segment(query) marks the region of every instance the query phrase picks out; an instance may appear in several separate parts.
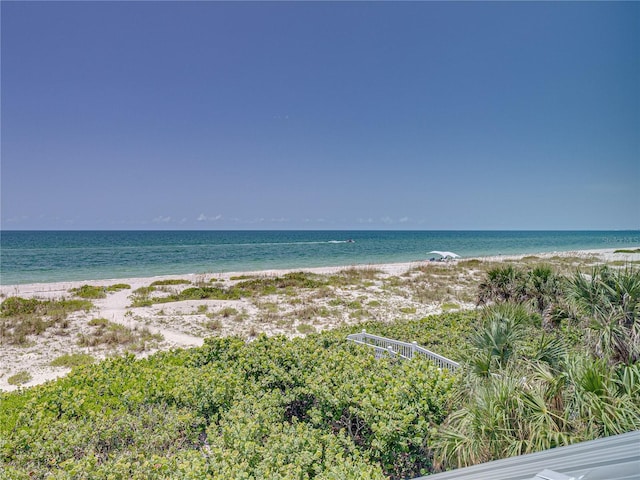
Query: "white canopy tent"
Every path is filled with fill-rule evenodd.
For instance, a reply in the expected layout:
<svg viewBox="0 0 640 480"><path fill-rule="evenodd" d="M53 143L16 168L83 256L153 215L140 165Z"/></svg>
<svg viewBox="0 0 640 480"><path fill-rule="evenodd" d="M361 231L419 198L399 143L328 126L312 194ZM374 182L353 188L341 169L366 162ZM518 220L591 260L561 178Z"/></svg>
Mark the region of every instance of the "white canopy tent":
<svg viewBox="0 0 640 480"><path fill-rule="evenodd" d="M460 258L460 255L457 254L452 252L446 251L431 251L430 254L436 254L446 259L447 258Z"/></svg>

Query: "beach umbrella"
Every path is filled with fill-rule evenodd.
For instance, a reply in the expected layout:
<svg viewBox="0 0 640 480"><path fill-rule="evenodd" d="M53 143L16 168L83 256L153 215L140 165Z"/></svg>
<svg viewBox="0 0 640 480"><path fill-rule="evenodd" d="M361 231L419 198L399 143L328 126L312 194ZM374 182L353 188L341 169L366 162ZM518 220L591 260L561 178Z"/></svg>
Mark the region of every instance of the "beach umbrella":
<svg viewBox="0 0 640 480"><path fill-rule="evenodd" d="M458 258L461 256L457 254L452 252L446 251L431 251L430 254L435 254L439 255L444 258Z"/></svg>

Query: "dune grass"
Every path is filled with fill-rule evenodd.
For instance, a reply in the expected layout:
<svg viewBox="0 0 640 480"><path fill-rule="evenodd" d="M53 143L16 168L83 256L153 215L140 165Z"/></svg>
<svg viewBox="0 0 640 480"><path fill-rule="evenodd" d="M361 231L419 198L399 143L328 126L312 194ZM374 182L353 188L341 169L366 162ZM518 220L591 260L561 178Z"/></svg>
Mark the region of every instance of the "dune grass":
<svg viewBox="0 0 640 480"><path fill-rule="evenodd" d="M64 354L57 357L49 363L50 366L59 367L65 367L70 368L82 365L90 364L95 362L95 358L91 355L84 353L73 353L69 354Z"/></svg>
<svg viewBox="0 0 640 480"><path fill-rule="evenodd" d="M39 335L55 325L63 327L67 326L67 318L71 313L79 311L88 312L94 305L86 299L73 299L41 300L34 298L26 299L21 297L14 296L6 298L0 305L0 345L4 343L15 345L27 345L29 335Z"/></svg>

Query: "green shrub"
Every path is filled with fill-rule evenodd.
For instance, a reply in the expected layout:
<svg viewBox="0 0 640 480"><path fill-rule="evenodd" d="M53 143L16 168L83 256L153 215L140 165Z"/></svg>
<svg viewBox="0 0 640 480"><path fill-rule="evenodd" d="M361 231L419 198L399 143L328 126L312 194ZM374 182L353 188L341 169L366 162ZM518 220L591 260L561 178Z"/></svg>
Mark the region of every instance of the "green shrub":
<svg viewBox="0 0 640 480"><path fill-rule="evenodd" d="M102 318L94 318L87 322L88 325L91 326L101 327L105 327L110 323L108 319Z"/></svg>
<svg viewBox="0 0 640 480"><path fill-rule="evenodd" d="M148 328L137 329L137 328L132 329L120 324L111 322L105 319L94 319L88 323L92 326L97 327L89 334L82 333L78 335L78 345L84 347L93 347L101 345L112 346L110 347L125 346L131 347L135 351L141 351L146 349L146 343L151 342L157 342L163 340L162 334L152 334Z"/></svg>
<svg viewBox="0 0 640 480"><path fill-rule="evenodd" d="M244 294L241 289L237 288L226 289L214 286L204 286L200 287L194 287L188 288L176 295L170 296L170 301L195 300L204 299L227 300L236 300L244 296Z"/></svg>
<svg viewBox="0 0 640 480"><path fill-rule="evenodd" d="M44 314L52 316L67 316L69 313L81 310L87 312L92 309L94 305L89 300L71 299L62 299L55 301L50 301L45 303Z"/></svg>
<svg viewBox="0 0 640 480"><path fill-rule="evenodd" d="M477 267L481 265L482 265L482 261L478 259L470 259L466 260L462 260L458 262L458 266L461 267Z"/></svg>
<svg viewBox="0 0 640 480"><path fill-rule="evenodd" d="M296 328L299 333L306 335L306 334L315 333L315 329L316 328L311 325L307 324L302 323L304 324L299 324Z"/></svg>
<svg viewBox="0 0 640 480"><path fill-rule="evenodd" d="M406 314L415 314L416 312L416 308L414 307L402 307L401 309L400 307L400 312Z"/></svg>
<svg viewBox="0 0 640 480"><path fill-rule="evenodd" d="M159 286L179 285L186 284L191 284L191 281L184 279L163 279L165 280L160 280L152 282L150 286L152 287Z"/></svg>
<svg viewBox="0 0 640 480"><path fill-rule="evenodd" d="M157 290L155 287L151 286L143 286L133 291L133 294L143 296L148 295L156 291Z"/></svg>
<svg viewBox="0 0 640 480"><path fill-rule="evenodd" d="M69 368L93 363L96 359L94 357L88 354L82 353L75 353L73 354L65 354L58 357L49 363L50 366L59 367L67 367Z"/></svg>
<svg viewBox="0 0 640 480"><path fill-rule="evenodd" d="M186 478L345 478L411 478L431 472L429 446L434 427L440 424L448 411L456 378L425 361L399 362L387 359L377 360L369 349L345 341L346 333L366 327L368 331L408 340L443 336L459 349L455 331L462 332L463 317L447 316L436 319L388 324L374 322L297 339L259 336L248 344L237 338L209 338L201 348L164 352L139 360L127 356L87 365L58 380L15 394L3 394L0 404L0 463L17 477L92 478L162 478L182 476ZM111 325L93 328L106 334Z"/></svg>
<svg viewBox="0 0 640 480"><path fill-rule="evenodd" d="M441 305L442 312L446 312L451 310L455 310L460 308L460 305L456 303L452 302L446 302Z"/></svg>
<svg viewBox="0 0 640 480"><path fill-rule="evenodd" d="M3 301L0 307L0 312L4 317L23 315L27 315L35 313L38 308L42 303L38 300L33 298L26 299L21 297L17 297L9 297Z"/></svg>
<svg viewBox="0 0 640 480"><path fill-rule="evenodd" d="M232 281L246 280L258 278L254 275L240 275L238 276L231 276L230 279ZM217 279L211 279L211 282L218 281Z"/></svg>
<svg viewBox="0 0 640 480"><path fill-rule="evenodd" d="M65 327L66 319L71 312L81 310L89 311L93 306L90 301L77 299L71 300L50 300L26 299L19 297L8 297L0 306L1 317L5 319L0 326L0 343L8 343L18 345L24 345L28 343L27 336L32 335L39 335L56 324Z"/></svg>
<svg viewBox="0 0 640 480"><path fill-rule="evenodd" d="M129 284L121 283L117 283L119 284L114 284L107 287L106 290L109 292L116 292L121 290L130 289L132 288Z"/></svg>
<svg viewBox="0 0 640 480"><path fill-rule="evenodd" d="M218 319L213 319L204 323L205 327L210 330L217 331L221 329L223 325L221 321Z"/></svg>
<svg viewBox="0 0 640 480"><path fill-rule="evenodd" d="M218 312L218 316L219 315L225 318L231 317L237 315L239 313L237 309L230 307L225 307Z"/></svg>
<svg viewBox="0 0 640 480"><path fill-rule="evenodd" d="M81 287L70 289L69 292L79 297L87 299L98 299L106 297L106 288L97 286L87 285L82 285Z"/></svg>
<svg viewBox="0 0 640 480"><path fill-rule="evenodd" d="M32 375L27 371L21 371L11 376L7 380L8 384L13 385L21 385L27 383L32 380Z"/></svg>

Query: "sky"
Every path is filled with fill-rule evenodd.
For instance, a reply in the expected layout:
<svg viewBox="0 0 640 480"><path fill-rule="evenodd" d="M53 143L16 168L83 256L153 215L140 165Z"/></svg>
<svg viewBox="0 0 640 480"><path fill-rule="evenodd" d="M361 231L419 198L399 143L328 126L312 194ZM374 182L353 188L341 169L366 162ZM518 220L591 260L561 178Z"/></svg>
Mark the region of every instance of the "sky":
<svg viewBox="0 0 640 480"><path fill-rule="evenodd" d="M640 2L145 2L18 2L2 0L1 9L1 228L6 230L147 229L577 230L640 229Z"/></svg>

